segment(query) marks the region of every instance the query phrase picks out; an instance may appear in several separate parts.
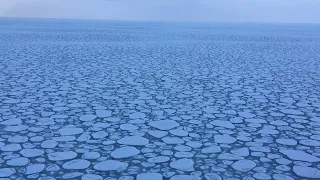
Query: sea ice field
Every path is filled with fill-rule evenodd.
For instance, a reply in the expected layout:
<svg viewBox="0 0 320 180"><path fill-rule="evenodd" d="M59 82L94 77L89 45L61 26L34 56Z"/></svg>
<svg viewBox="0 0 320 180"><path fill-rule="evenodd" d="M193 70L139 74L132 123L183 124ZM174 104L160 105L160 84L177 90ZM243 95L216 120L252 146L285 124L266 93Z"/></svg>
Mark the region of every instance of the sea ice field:
<svg viewBox="0 0 320 180"><path fill-rule="evenodd" d="M320 25L312 24L209 23L179 23L41 19L0 18L0 180L22 180L27 179L50 180L60 179L105 180L237 180L293 180L320 179Z"/></svg>

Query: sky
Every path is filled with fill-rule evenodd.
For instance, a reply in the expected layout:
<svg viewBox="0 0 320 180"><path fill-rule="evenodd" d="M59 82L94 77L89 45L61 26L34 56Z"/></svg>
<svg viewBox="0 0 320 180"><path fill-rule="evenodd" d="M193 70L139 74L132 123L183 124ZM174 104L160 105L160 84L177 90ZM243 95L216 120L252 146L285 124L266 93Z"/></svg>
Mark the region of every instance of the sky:
<svg viewBox="0 0 320 180"><path fill-rule="evenodd" d="M85 19L127 20L158 21L202 21L225 22L274 22L297 23L320 23L320 0L0 0L0 17L24 17L47 18L62 18Z"/></svg>

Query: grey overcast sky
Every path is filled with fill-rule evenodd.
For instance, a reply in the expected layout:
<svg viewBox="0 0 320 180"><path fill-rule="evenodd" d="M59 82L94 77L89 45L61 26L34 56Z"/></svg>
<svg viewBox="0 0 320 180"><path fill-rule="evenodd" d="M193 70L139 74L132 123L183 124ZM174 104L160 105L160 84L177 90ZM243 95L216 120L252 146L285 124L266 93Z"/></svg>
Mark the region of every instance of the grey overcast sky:
<svg viewBox="0 0 320 180"><path fill-rule="evenodd" d="M141 20L180 21L205 21L240 22L277 22L300 23L320 23L320 0L0 0L0 16L5 17L26 17L49 18L65 18L88 19L126 20Z"/></svg>

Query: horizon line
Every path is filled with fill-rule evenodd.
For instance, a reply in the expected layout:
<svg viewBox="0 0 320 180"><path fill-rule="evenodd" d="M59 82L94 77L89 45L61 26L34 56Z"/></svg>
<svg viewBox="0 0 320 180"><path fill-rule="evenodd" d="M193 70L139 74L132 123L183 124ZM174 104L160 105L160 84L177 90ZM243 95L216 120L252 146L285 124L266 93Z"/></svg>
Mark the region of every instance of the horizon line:
<svg viewBox="0 0 320 180"><path fill-rule="evenodd" d="M226 21L197 21L177 20L159 20L161 19L155 20L134 20L118 19L114 19L94 18L69 18L49 17L29 17L11 16L0 16L0 20L5 18L10 19L39 19L58 20L75 20L94 21L107 21L134 22L149 22L168 23L223 23L230 24L234 23L253 24L303 24L316 25L320 25L320 22L284 22L278 21L280 22L274 21Z"/></svg>

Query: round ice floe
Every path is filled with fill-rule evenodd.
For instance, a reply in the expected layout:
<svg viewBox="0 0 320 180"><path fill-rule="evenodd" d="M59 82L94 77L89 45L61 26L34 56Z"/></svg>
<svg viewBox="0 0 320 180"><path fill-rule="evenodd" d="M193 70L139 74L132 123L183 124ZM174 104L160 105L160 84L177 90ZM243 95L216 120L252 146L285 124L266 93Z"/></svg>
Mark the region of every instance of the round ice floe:
<svg viewBox="0 0 320 180"><path fill-rule="evenodd" d="M92 167L96 170L101 171L122 171L126 169L127 169L128 165L128 163L124 162L122 162L114 160L108 160L100 162L93 166L95 167Z"/></svg>
<svg viewBox="0 0 320 180"><path fill-rule="evenodd" d="M0 151L5 151L9 152L18 151L22 149L20 144L9 144L5 145L0 148L2 150Z"/></svg>
<svg viewBox="0 0 320 180"><path fill-rule="evenodd" d="M161 138L167 135L169 133L167 131L154 130L147 132L152 136L156 138Z"/></svg>
<svg viewBox="0 0 320 180"><path fill-rule="evenodd" d="M28 138L29 137L16 135L8 138L8 142L15 143L23 143L28 141Z"/></svg>
<svg viewBox="0 0 320 180"><path fill-rule="evenodd" d="M20 155L18 154L13 153L9 152L11 153L5 152L4 153L5 156L2 158L0 159L3 160L7 160L20 157Z"/></svg>
<svg viewBox="0 0 320 180"><path fill-rule="evenodd" d="M112 117L108 117L110 118L106 118L103 120L110 122L117 122L121 120L120 118Z"/></svg>
<svg viewBox="0 0 320 180"><path fill-rule="evenodd" d="M226 114L236 115L238 113L234 110L226 110L222 112Z"/></svg>
<svg viewBox="0 0 320 180"><path fill-rule="evenodd" d="M52 137L53 140L61 142L73 141L77 139L76 138L75 136L61 136L57 137Z"/></svg>
<svg viewBox="0 0 320 180"><path fill-rule="evenodd" d="M193 141L190 141L186 143L186 145L191 147L194 148L198 148L202 147L203 144L202 143Z"/></svg>
<svg viewBox="0 0 320 180"><path fill-rule="evenodd" d="M142 174L138 174L136 179L139 180L162 180L163 178L163 176L161 174L157 173L140 173Z"/></svg>
<svg viewBox="0 0 320 180"><path fill-rule="evenodd" d="M188 136L189 133L186 131L182 129L173 129L169 131L170 133L176 136L183 136L181 137L185 136Z"/></svg>
<svg viewBox="0 0 320 180"><path fill-rule="evenodd" d="M283 145L293 146L297 145L297 141L294 139L276 139L276 142Z"/></svg>
<svg viewBox="0 0 320 180"><path fill-rule="evenodd" d="M136 120L132 120L128 121L128 123L133 124L143 124L147 121L140 119L134 119Z"/></svg>
<svg viewBox="0 0 320 180"><path fill-rule="evenodd" d="M173 148L177 151L185 152L190 151L193 149L191 147L183 145L178 145Z"/></svg>
<svg viewBox="0 0 320 180"><path fill-rule="evenodd" d="M8 177L16 173L15 169L13 168L0 168L0 178L3 178Z"/></svg>
<svg viewBox="0 0 320 180"><path fill-rule="evenodd" d="M207 180L222 180L221 176L217 175L219 174L213 173L206 173L205 175L204 173L204 178Z"/></svg>
<svg viewBox="0 0 320 180"><path fill-rule="evenodd" d="M316 122L320 122L320 117L314 117L310 118L310 120Z"/></svg>
<svg viewBox="0 0 320 180"><path fill-rule="evenodd" d="M48 117L54 114L54 112L47 112L43 111L42 113L41 111L41 116L44 117Z"/></svg>
<svg viewBox="0 0 320 180"><path fill-rule="evenodd" d="M76 170L85 169L89 167L91 163L87 160L79 159L75 159L70 161L69 161L63 164L62 167L65 169Z"/></svg>
<svg viewBox="0 0 320 180"><path fill-rule="evenodd" d="M145 144L149 144L149 140L143 137L139 136L129 136L122 138L117 141L117 143L127 145L142 146L147 145Z"/></svg>
<svg viewBox="0 0 320 180"><path fill-rule="evenodd" d="M231 100L232 104L246 104L246 101L239 99L233 99L235 100Z"/></svg>
<svg viewBox="0 0 320 180"><path fill-rule="evenodd" d="M248 127L255 128L259 128L263 126L260 124L254 123L250 123L246 126Z"/></svg>
<svg viewBox="0 0 320 180"><path fill-rule="evenodd" d="M232 129L236 128L235 127L235 125L228 121L214 120L215 121L211 121L210 123L215 126L222 127Z"/></svg>
<svg viewBox="0 0 320 180"><path fill-rule="evenodd" d="M232 144L238 140L236 139L235 138L228 135L216 135L215 134L214 139L216 143L225 144Z"/></svg>
<svg viewBox="0 0 320 180"><path fill-rule="evenodd" d="M93 174L86 174L82 176L81 179L82 180L103 180L103 177L99 175Z"/></svg>
<svg viewBox="0 0 320 180"><path fill-rule="evenodd" d="M28 164L29 164L30 160L28 158L22 157L17 157L19 158L14 158L7 161L7 165L12 166L24 166Z"/></svg>
<svg viewBox="0 0 320 180"><path fill-rule="evenodd" d="M71 173L67 173L62 176L62 179L79 179L80 177L81 176L85 173L77 172L69 172Z"/></svg>
<svg viewBox="0 0 320 180"><path fill-rule="evenodd" d="M58 114L54 115L52 115L51 118L56 119L61 119L59 120L63 119L67 119L68 117L68 115Z"/></svg>
<svg viewBox="0 0 320 180"><path fill-rule="evenodd" d="M47 141L43 141L41 144L41 147L47 149L55 148L58 144L58 142L54 140L45 140Z"/></svg>
<svg viewBox="0 0 320 180"><path fill-rule="evenodd" d="M191 133L193 132L189 133L189 136L193 138L200 138L201 136L199 134L195 133Z"/></svg>
<svg viewBox="0 0 320 180"><path fill-rule="evenodd" d="M44 131L44 128L38 127L29 127L28 129L29 131L37 133L40 132Z"/></svg>
<svg viewBox="0 0 320 180"><path fill-rule="evenodd" d="M193 117L188 115L180 115L179 117L185 120L189 120L193 119Z"/></svg>
<svg viewBox="0 0 320 180"><path fill-rule="evenodd" d="M146 117L146 115L144 113L140 112L136 112L129 115L130 120L131 119L142 119Z"/></svg>
<svg viewBox="0 0 320 180"><path fill-rule="evenodd" d="M170 158L166 156L155 156L157 157L152 157L147 159L148 162L153 163L162 163L166 162L170 160Z"/></svg>
<svg viewBox="0 0 320 180"><path fill-rule="evenodd" d="M8 99L1 101L5 104L16 104L20 102L22 100L16 99Z"/></svg>
<svg viewBox="0 0 320 180"><path fill-rule="evenodd" d="M276 169L284 172L292 170L291 169L289 166L285 165L278 165L277 167L276 165Z"/></svg>
<svg viewBox="0 0 320 180"><path fill-rule="evenodd" d="M141 151L143 153L151 153L155 150L148 148L142 148Z"/></svg>
<svg viewBox="0 0 320 180"><path fill-rule="evenodd" d="M60 169L60 167L59 166L55 164L53 164L49 165L46 169L46 171L50 172L59 171Z"/></svg>
<svg viewBox="0 0 320 180"><path fill-rule="evenodd" d="M35 124L38 125L42 125L40 126L44 125L43 126L55 125L56 122L53 120L55 119L47 118L45 119L37 120L39 121Z"/></svg>
<svg viewBox="0 0 320 180"><path fill-rule="evenodd" d="M97 118L97 116L92 114L86 114L88 115L84 115L79 118L81 121L91 121Z"/></svg>
<svg viewBox="0 0 320 180"><path fill-rule="evenodd" d="M289 125L292 127L298 129L305 129L305 126L302 125L297 123L293 123Z"/></svg>
<svg viewBox="0 0 320 180"><path fill-rule="evenodd" d="M273 116L277 117L281 117L285 116L285 114L278 112L271 112L270 115Z"/></svg>
<svg viewBox="0 0 320 180"><path fill-rule="evenodd" d="M91 139L91 135L89 134L81 134L77 139L77 141L82 142L83 142L87 141Z"/></svg>
<svg viewBox="0 0 320 180"><path fill-rule="evenodd" d="M287 114L296 115L304 115L304 113L298 110L292 109L281 109L280 111L283 113Z"/></svg>
<svg viewBox="0 0 320 180"><path fill-rule="evenodd" d="M31 165L30 165L26 167L26 171L25 174L30 175L28 174L33 174L42 172L46 167L44 164L33 164Z"/></svg>
<svg viewBox="0 0 320 180"><path fill-rule="evenodd" d="M103 141L102 144L105 145L111 145L116 143L116 141L112 140L105 140L107 141Z"/></svg>
<svg viewBox="0 0 320 180"><path fill-rule="evenodd" d="M198 125L202 123L201 121L197 120L191 120L189 121L188 122L188 123L193 124L197 124Z"/></svg>
<svg viewBox="0 0 320 180"><path fill-rule="evenodd" d="M251 152L251 156L256 157L264 157L265 155L265 153L261 152Z"/></svg>
<svg viewBox="0 0 320 180"><path fill-rule="evenodd" d="M97 131L99 132L95 132L91 134L94 139L100 139L104 138L108 136L108 135L109 134L104 131Z"/></svg>
<svg viewBox="0 0 320 180"><path fill-rule="evenodd" d="M241 117L237 117L229 119L230 122L234 124L239 124L243 123L243 118Z"/></svg>
<svg viewBox="0 0 320 180"><path fill-rule="evenodd" d="M219 146L213 145L212 146L206 147L201 150L201 152L206 154L217 153L221 152L221 148Z"/></svg>
<svg viewBox="0 0 320 180"><path fill-rule="evenodd" d="M249 149L246 147L241 148L232 150L231 149L231 153L232 153L236 155L243 156L244 157L249 156Z"/></svg>
<svg viewBox="0 0 320 180"><path fill-rule="evenodd" d="M96 123L92 124L93 127L98 128L107 128L111 126L110 123L106 123L98 122L100 123Z"/></svg>
<svg viewBox="0 0 320 180"><path fill-rule="evenodd" d="M224 160L240 160L245 158L243 157L238 155L227 153L221 153L223 154L219 154L217 158L217 159Z"/></svg>
<svg viewBox="0 0 320 180"><path fill-rule="evenodd" d="M170 163L170 167L176 169L183 171L187 171L190 172L190 171L194 171L194 161L191 159L184 158L182 159L181 159L174 161Z"/></svg>
<svg viewBox="0 0 320 180"><path fill-rule="evenodd" d="M53 107L52 110L58 112L65 111L69 110L69 107Z"/></svg>
<svg viewBox="0 0 320 180"><path fill-rule="evenodd" d="M320 170L315 168L304 166L294 166L293 168L293 172L299 176L305 178L316 179L320 179Z"/></svg>
<svg viewBox="0 0 320 180"><path fill-rule="evenodd" d="M281 174L274 174L273 177L273 179L278 180L293 180L295 179L287 175Z"/></svg>
<svg viewBox="0 0 320 180"><path fill-rule="evenodd" d="M128 124L122 124L120 125L120 129L125 130L126 130L130 131L140 129L138 127L132 124L126 123Z"/></svg>
<svg viewBox="0 0 320 180"><path fill-rule="evenodd" d="M42 136L34 136L30 138L30 141L35 142L40 142L44 140L44 137Z"/></svg>
<svg viewBox="0 0 320 180"><path fill-rule="evenodd" d="M59 152L49 153L48 155L48 159L52 161L60 161L74 159L77 155L78 154L72 151L66 151L64 152Z"/></svg>
<svg viewBox="0 0 320 180"><path fill-rule="evenodd" d="M286 126L289 124L287 122L280 120L274 120L276 121L271 121L270 124L278 126Z"/></svg>
<svg viewBox="0 0 320 180"><path fill-rule="evenodd" d="M253 114L248 112L238 112L239 116L246 118L252 118L256 116L256 115Z"/></svg>
<svg viewBox="0 0 320 180"><path fill-rule="evenodd" d="M192 152L177 152L173 155L177 158L192 158L194 155L194 153Z"/></svg>
<svg viewBox="0 0 320 180"><path fill-rule="evenodd" d="M246 121L244 122L255 124L262 124L267 123L267 121L262 119L258 119L248 118L244 120Z"/></svg>
<svg viewBox="0 0 320 180"><path fill-rule="evenodd" d="M201 180L201 177L189 175L174 175L174 176L169 179L171 180Z"/></svg>
<svg viewBox="0 0 320 180"><path fill-rule="evenodd" d="M41 176L43 177L39 177L38 180L55 180L57 179L49 176Z"/></svg>
<svg viewBox="0 0 320 180"><path fill-rule="evenodd" d="M82 156L83 159L98 159L100 157L100 153L98 152L85 152Z"/></svg>
<svg viewBox="0 0 320 180"><path fill-rule="evenodd" d="M162 152L161 150L161 155L168 156L172 156L174 154L173 151L169 150L163 150Z"/></svg>
<svg viewBox="0 0 320 180"><path fill-rule="evenodd" d="M35 157L40 156L44 154L44 151L40 149L24 149L20 151L20 154L24 156L25 157Z"/></svg>
<svg viewBox="0 0 320 180"><path fill-rule="evenodd" d="M319 147L320 145L320 141L309 139L305 140L300 140L299 143L306 146L310 146Z"/></svg>
<svg viewBox="0 0 320 180"><path fill-rule="evenodd" d="M176 137L166 137L162 138L162 140L163 141L167 144L183 144L184 142L185 141L181 139Z"/></svg>
<svg viewBox="0 0 320 180"><path fill-rule="evenodd" d="M169 130L179 126L179 125L176 121L172 120L160 120L158 121L153 121L149 123L150 126L156 128L160 130Z"/></svg>
<svg viewBox="0 0 320 180"><path fill-rule="evenodd" d="M310 136L310 138L316 140L320 141L320 135L314 135Z"/></svg>
<svg viewBox="0 0 320 180"><path fill-rule="evenodd" d="M280 150L281 153L285 155L289 158L293 160L301 161L312 162L319 162L320 160L320 158L314 156L306 153L300 150Z"/></svg>
<svg viewBox="0 0 320 180"><path fill-rule="evenodd" d="M268 135L272 135L279 134L279 131L278 130L270 129L262 129L257 132L263 134Z"/></svg>
<svg viewBox="0 0 320 180"><path fill-rule="evenodd" d="M259 180L268 180L272 179L270 175L265 173L259 172L258 172L254 174L253 177Z"/></svg>
<svg viewBox="0 0 320 180"><path fill-rule="evenodd" d="M253 146L251 147L248 148L252 151L261 152L271 152L270 148L266 146Z"/></svg>
<svg viewBox="0 0 320 180"><path fill-rule="evenodd" d="M101 118L110 117L112 112L108 110L96 110L96 113L97 117Z"/></svg>
<svg viewBox="0 0 320 180"><path fill-rule="evenodd" d="M9 126L12 125L18 125L22 123L23 122L19 119L16 118L14 119L7 120L0 122L0 124Z"/></svg>
<svg viewBox="0 0 320 180"><path fill-rule="evenodd" d="M75 108L82 108L87 106L85 104L77 103L72 103L68 105L68 107Z"/></svg>
<svg viewBox="0 0 320 180"><path fill-rule="evenodd" d="M68 136L75 135L83 133L84 130L82 128L78 128L66 127L68 128L63 128L59 129L59 131L60 135L64 136Z"/></svg>
<svg viewBox="0 0 320 180"><path fill-rule="evenodd" d="M5 128L4 129L5 131L12 132L19 132L25 130L29 128L29 126L21 125L17 125L15 126L8 126Z"/></svg>
<svg viewBox="0 0 320 180"><path fill-rule="evenodd" d="M114 158L118 159L121 158L128 158L139 154L140 152L140 150L139 150L134 147L126 146L128 147L122 147L113 151L112 151L110 155Z"/></svg>
<svg viewBox="0 0 320 180"><path fill-rule="evenodd" d="M213 113L219 113L219 112L216 108L212 107L208 107L210 106L206 107L202 109L205 113L210 113L208 114Z"/></svg>
<svg viewBox="0 0 320 180"><path fill-rule="evenodd" d="M232 164L232 168L238 171L243 172L247 172L254 168L256 165L257 164L253 161L249 160L239 160Z"/></svg>
<svg viewBox="0 0 320 180"><path fill-rule="evenodd" d="M230 135L236 133L234 131L226 129L222 129L217 131L221 132L219 133L225 134L229 134Z"/></svg>
<svg viewBox="0 0 320 180"><path fill-rule="evenodd" d="M279 164L283 165L287 165L292 163L292 161L285 158L278 158L280 159L276 159L276 162Z"/></svg>

